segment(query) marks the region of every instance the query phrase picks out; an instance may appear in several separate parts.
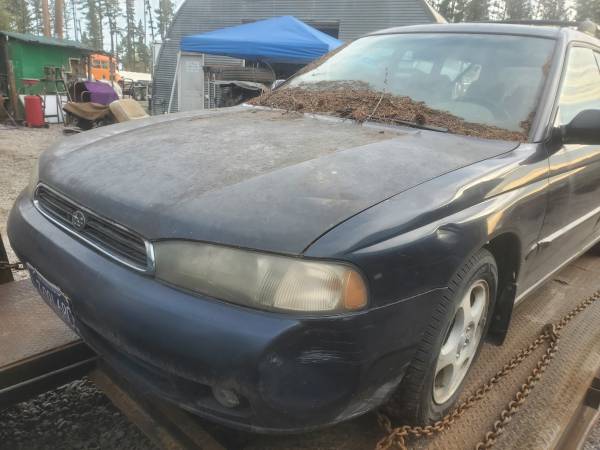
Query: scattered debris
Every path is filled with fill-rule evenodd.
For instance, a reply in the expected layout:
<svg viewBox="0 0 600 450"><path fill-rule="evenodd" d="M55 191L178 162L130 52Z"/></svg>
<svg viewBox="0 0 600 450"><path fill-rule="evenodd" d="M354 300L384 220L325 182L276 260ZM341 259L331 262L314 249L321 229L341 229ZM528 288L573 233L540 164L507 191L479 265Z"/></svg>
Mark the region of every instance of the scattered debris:
<svg viewBox="0 0 600 450"><path fill-rule="evenodd" d="M249 101L250 104L300 112L329 114L362 122L369 120L393 124L404 124L411 123L453 133L490 139L525 141L529 133L530 121L520 123L524 131L512 131L489 125L468 122L448 112L433 109L423 103L404 96L397 96L387 93L376 92L366 88L365 84L349 83L339 83L337 88L309 89L294 87L286 87L267 92Z"/></svg>

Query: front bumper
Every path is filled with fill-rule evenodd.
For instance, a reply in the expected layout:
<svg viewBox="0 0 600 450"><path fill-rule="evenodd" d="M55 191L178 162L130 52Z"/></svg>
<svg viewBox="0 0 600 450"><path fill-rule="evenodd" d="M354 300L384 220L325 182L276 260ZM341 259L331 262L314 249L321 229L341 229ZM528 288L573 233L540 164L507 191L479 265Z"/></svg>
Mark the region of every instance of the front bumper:
<svg viewBox="0 0 600 450"><path fill-rule="evenodd" d="M347 316L319 318L302 318L291 315L253 310L211 299L191 295L158 282L153 278L128 269L98 253L59 229L39 213L26 195L21 194L9 216L8 231L11 244L21 259L31 264L72 299L76 323L85 341L115 369L145 393L158 396L197 414L227 425L248 430L266 432L285 432L302 431L338 422L368 411L386 400L400 381L433 307L442 291L435 291L387 306ZM238 407L226 408L215 400L212 389L232 389L242 400Z"/></svg>

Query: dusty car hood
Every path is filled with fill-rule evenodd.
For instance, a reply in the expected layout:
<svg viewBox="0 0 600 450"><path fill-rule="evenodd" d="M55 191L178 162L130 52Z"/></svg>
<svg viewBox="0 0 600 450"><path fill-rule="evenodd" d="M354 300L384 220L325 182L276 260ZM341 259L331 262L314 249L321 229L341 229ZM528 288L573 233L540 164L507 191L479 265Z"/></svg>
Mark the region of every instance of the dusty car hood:
<svg viewBox="0 0 600 450"><path fill-rule="evenodd" d="M103 128L66 139L57 146L45 152L40 159L40 180L92 210L138 232L149 239L179 238L213 242L278 252L298 254L329 229L375 204L427 180L466 165L509 151L518 145L513 142L489 141L427 131L399 131L358 125L352 122L310 117L295 113L239 107L220 111L165 116Z"/></svg>

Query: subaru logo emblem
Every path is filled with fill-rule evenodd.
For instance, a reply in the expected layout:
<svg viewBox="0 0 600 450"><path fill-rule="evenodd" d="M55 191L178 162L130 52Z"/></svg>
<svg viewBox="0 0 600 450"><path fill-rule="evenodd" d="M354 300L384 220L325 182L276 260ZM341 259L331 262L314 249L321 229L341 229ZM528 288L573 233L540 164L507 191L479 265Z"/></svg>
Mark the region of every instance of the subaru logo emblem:
<svg viewBox="0 0 600 450"><path fill-rule="evenodd" d="M85 215L82 211L78 210L77 210L72 214L71 221L71 222L74 228L78 230L82 230L85 228L87 220Z"/></svg>

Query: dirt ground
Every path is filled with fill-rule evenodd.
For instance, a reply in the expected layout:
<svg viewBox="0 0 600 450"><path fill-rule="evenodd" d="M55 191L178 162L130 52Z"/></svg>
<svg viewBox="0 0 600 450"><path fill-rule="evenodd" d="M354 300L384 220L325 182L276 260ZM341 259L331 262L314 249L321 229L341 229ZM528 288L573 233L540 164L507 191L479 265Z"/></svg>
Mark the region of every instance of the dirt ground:
<svg viewBox="0 0 600 450"><path fill-rule="evenodd" d="M16 128L0 125L0 232L11 262L15 261L15 256L11 249L6 236L6 224L9 211L18 195L28 182L32 168L39 155L42 151L62 137L62 126L51 126L47 129ZM26 275L18 272L15 278L21 278Z"/></svg>

